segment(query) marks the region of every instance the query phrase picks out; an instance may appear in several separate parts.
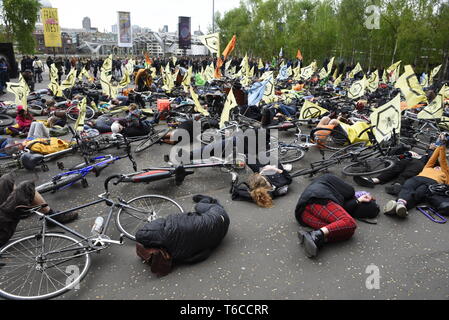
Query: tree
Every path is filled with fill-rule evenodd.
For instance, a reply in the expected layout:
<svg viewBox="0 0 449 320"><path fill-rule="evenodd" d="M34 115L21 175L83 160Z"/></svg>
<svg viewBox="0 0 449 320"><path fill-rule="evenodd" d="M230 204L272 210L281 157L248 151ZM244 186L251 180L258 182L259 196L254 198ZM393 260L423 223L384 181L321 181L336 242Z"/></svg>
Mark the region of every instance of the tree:
<svg viewBox="0 0 449 320"><path fill-rule="evenodd" d="M28 54L34 53L35 49L35 40L33 35L41 6L38 0L3 0L2 14L5 30L6 39L11 42L16 41L18 49L21 53Z"/></svg>

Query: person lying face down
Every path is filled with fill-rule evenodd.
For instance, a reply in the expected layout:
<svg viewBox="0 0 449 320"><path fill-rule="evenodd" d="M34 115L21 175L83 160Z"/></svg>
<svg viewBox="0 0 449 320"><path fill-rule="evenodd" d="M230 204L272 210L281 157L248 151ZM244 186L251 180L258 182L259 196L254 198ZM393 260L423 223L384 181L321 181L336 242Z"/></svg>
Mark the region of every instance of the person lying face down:
<svg viewBox="0 0 449 320"><path fill-rule="evenodd" d="M335 242L348 240L353 236L357 227L355 219L373 219L377 217L380 210L373 196L366 192L355 192L354 188L339 178L331 174L326 174L314 180L305 190L302 194L297 204L295 211L295 215L296 219L300 225L313 228L312 232L299 232L299 236L301 243L304 247L307 256L310 258L317 256L319 249L327 242Z"/></svg>

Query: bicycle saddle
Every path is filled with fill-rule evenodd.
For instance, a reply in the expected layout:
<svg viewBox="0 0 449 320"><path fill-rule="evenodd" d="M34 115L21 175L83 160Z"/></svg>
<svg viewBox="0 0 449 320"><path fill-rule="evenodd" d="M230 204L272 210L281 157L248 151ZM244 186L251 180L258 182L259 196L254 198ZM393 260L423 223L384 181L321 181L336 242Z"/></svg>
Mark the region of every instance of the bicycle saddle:
<svg viewBox="0 0 449 320"><path fill-rule="evenodd" d="M44 157L43 155L27 153L25 153L20 157L21 162L25 169L32 171L38 166L42 164L44 161Z"/></svg>

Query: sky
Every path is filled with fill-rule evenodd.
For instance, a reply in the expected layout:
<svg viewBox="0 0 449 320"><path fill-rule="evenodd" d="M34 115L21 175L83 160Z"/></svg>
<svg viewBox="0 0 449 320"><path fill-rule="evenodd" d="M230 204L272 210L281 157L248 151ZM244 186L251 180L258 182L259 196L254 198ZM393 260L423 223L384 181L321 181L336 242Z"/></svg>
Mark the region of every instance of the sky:
<svg viewBox="0 0 449 320"><path fill-rule="evenodd" d="M61 27L66 28L82 28L82 19L87 16L91 19L91 26L99 29L99 31L111 31L111 26L117 23L117 11L127 11L131 12L131 21L132 25L138 25L141 27L148 27L155 31L157 31L165 25L168 25L170 32L177 31L178 16L185 16L193 18L191 19L192 32L198 30L198 26L201 26L201 30L205 33L212 24L212 0L101 0L46 0L51 3L53 8L58 8L59 19ZM239 6L240 0L215 0L215 11L225 12L235 7Z"/></svg>

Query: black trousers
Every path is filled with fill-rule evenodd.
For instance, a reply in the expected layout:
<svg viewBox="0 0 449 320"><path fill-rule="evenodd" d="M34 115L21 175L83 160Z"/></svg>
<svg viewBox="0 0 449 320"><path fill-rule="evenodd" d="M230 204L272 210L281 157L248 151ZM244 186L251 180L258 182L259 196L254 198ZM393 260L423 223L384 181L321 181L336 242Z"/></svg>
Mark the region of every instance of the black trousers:
<svg viewBox="0 0 449 320"><path fill-rule="evenodd" d="M412 209L421 204L426 202L442 214L447 215L447 212L441 212L442 204L449 202L449 197L434 194L429 190L429 186L437 184L435 180L429 178L416 176L406 181L402 188L398 198L407 201L407 209Z"/></svg>
<svg viewBox="0 0 449 320"><path fill-rule="evenodd" d="M398 183L402 185L408 180L420 174L421 171L423 170L424 164L422 160L414 159L404 159L396 161L393 167L389 170L382 173L377 177L380 181L382 185L390 182L394 183Z"/></svg>

